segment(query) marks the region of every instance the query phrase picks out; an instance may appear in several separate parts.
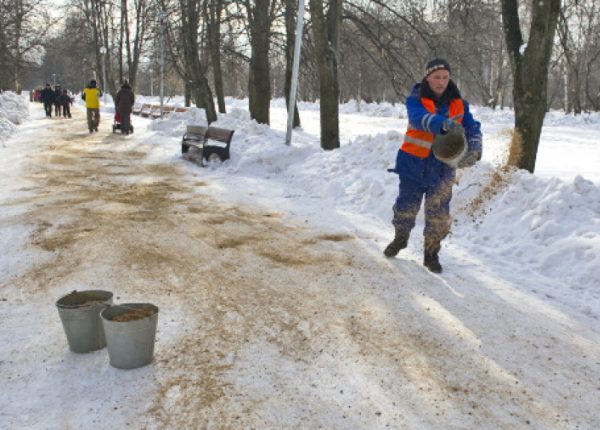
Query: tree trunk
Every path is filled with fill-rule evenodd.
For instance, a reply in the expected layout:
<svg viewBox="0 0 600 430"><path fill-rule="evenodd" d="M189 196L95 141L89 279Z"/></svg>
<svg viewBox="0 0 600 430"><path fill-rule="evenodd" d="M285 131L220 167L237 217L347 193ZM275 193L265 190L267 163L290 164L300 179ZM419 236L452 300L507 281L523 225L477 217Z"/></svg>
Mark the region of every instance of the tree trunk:
<svg viewBox="0 0 600 430"><path fill-rule="evenodd" d="M8 51L6 38L4 24L4 20L0 18L0 64L7 65L8 63ZM6 86L7 78L7 67L0 67L0 90Z"/></svg>
<svg viewBox="0 0 600 430"><path fill-rule="evenodd" d="M135 36L133 42L133 53L131 50L131 46L129 26L128 24L126 31L127 53L127 58L129 82L132 88L135 90L137 82L137 75L139 67L140 59L146 39L145 35L148 28L151 17L150 10L153 5L146 0L138 0L134 2L135 10Z"/></svg>
<svg viewBox="0 0 600 430"><path fill-rule="evenodd" d="M221 63L220 42L220 31L221 15L223 7L223 0L210 0L204 10L205 19L207 23L207 41L211 59L216 97L217 97L218 107L220 113L226 113Z"/></svg>
<svg viewBox="0 0 600 430"><path fill-rule="evenodd" d="M251 55L249 73L249 104L250 116L259 123L270 124L270 104L271 94L269 57L268 59L270 40L270 27L269 10L270 0L255 0L255 6L250 8L250 3L247 1L247 10L250 23L250 33Z"/></svg>
<svg viewBox="0 0 600 430"><path fill-rule="evenodd" d="M315 53L318 67L320 86L320 111L321 133L321 147L326 150L340 148L339 129L339 89L337 63L338 34L341 21L342 0L328 0L329 8L325 19L322 0L310 0L310 9L315 46Z"/></svg>
<svg viewBox="0 0 600 430"><path fill-rule="evenodd" d="M286 107L289 107L289 100L291 88L292 72L295 41L295 31L296 21L294 17L297 12L297 0L285 0L285 13L286 35L287 35L285 48L286 50L286 62L285 81L284 92L285 90ZM294 103L294 110L293 127L295 128L300 126L300 118L296 100ZM303 17L298 17L299 19L303 19Z"/></svg>
<svg viewBox="0 0 600 430"><path fill-rule="evenodd" d="M125 43L125 31L129 34L128 25L128 0L121 0L121 9L120 14L121 14L119 34L118 59L118 64L119 74L118 83L122 84L124 79L123 54ZM128 41L127 39L127 45L126 49L129 50Z"/></svg>
<svg viewBox="0 0 600 430"><path fill-rule="evenodd" d="M21 75L22 71L21 66L22 59L21 48L22 26L25 13L24 12L23 0L18 0L14 2L15 13L14 32L14 43L13 66L13 79L14 77L13 88L17 94L21 94Z"/></svg>
<svg viewBox="0 0 600 430"><path fill-rule="evenodd" d="M198 35L200 12L198 0L180 0L182 15L182 25L184 52L186 72L190 79L192 94L197 106L205 109L207 121L209 124L217 120L217 116L211 90L205 75L206 70L199 56Z"/></svg>
<svg viewBox="0 0 600 430"><path fill-rule="evenodd" d="M523 50L523 39L521 34L517 0L502 0L502 7L503 27L513 75L513 94L515 114L515 131L520 138L514 139L511 148L511 154L520 154L510 161L519 168L534 172L537 153L543 121L547 107L547 93L548 69L560 4L560 0L547 0L543 2L532 2L532 10L531 27L529 33L529 40L523 54L519 51ZM522 148L516 147L522 141Z"/></svg>
<svg viewBox="0 0 600 430"><path fill-rule="evenodd" d="M507 83L504 77L505 63L506 53L505 46L505 42L501 40L500 47L498 53L497 76L496 83L496 87L494 95L496 102L494 109L499 102L500 108L503 109L504 107L504 95L505 97Z"/></svg>
<svg viewBox="0 0 600 430"><path fill-rule="evenodd" d="M184 88L184 104L187 108L191 106L191 86L190 82L186 77L185 81Z"/></svg>

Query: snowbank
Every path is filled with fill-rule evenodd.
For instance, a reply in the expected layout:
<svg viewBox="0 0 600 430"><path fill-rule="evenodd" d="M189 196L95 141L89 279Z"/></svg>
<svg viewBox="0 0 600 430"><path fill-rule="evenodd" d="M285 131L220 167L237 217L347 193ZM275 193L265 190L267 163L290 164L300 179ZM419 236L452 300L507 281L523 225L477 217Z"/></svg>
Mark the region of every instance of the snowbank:
<svg viewBox="0 0 600 430"><path fill-rule="evenodd" d="M0 141L5 141L15 130L17 125L21 124L25 118L29 117L29 108L27 99L22 95L18 95L12 92L4 92L0 94Z"/></svg>
<svg viewBox="0 0 600 430"><path fill-rule="evenodd" d="M456 221L450 241L470 250L471 254L492 262L489 266L499 272L508 272L511 267L516 276L524 271L531 271L547 278L546 285L552 285L559 295L565 296L574 295L583 296L596 302L600 299L600 271L600 187L580 176L571 182L540 178L525 171L505 171L486 164L463 173L460 183L455 189L455 197L453 201L453 213ZM599 311L588 306L580 310L588 315L600 316ZM537 285L530 285L532 291L536 289Z"/></svg>
<svg viewBox="0 0 600 430"><path fill-rule="evenodd" d="M556 284L572 290L582 289L597 300L600 296L600 290L589 287L600 283L600 187L580 176L571 181L533 176L526 171L508 172L489 162L482 162L472 169L459 172L459 182L455 187L452 208L456 223L447 244L488 259L486 265L505 264L526 267ZM214 125L235 130L231 160L213 170L237 176L279 182L291 194L303 196L309 204L331 207L344 212L358 214L382 223L388 223L398 187L397 175L387 172L402 141L403 135L396 131L373 135L361 135L335 151L322 151L314 137L301 131L294 132L294 146L284 146L285 133L255 122L243 108L228 106L229 114L221 115ZM152 122L151 129L179 140L187 125L206 121L201 111L193 109L187 113L174 115L167 119ZM486 108L476 108L483 121L509 126L511 112L496 111ZM573 117L549 115L549 121L571 121ZM588 115L587 124L600 124L600 115ZM378 111L378 107L369 105L361 114ZM422 228L418 225L412 235L418 237ZM236 107L244 102L231 100ZM422 224L421 213L418 222Z"/></svg>

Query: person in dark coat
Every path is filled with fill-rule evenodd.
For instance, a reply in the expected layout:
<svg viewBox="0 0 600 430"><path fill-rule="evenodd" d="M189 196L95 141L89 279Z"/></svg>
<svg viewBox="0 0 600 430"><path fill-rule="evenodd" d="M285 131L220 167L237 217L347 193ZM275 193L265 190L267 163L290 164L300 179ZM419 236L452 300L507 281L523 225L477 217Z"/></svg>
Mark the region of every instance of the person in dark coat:
<svg viewBox="0 0 600 430"><path fill-rule="evenodd" d="M62 96L63 92L60 85L56 85L55 88L55 97L54 101L55 107L55 115L60 118L62 107Z"/></svg>
<svg viewBox="0 0 600 430"><path fill-rule="evenodd" d="M458 169L471 166L481 159L482 149L482 135L479 122L474 119L470 111L468 102L463 99L457 86L450 78L450 65L445 59L435 58L427 64L423 80L414 85L406 101L409 123L404 140L398 152L394 172L400 176L399 194L393 207L393 224L395 228L395 237L383 252L388 257L394 257L407 246L410 233L415 225L415 219L425 195L424 266L434 273L439 273L443 270L438 258L442 241L450 231L451 224L450 211L450 204L455 176L455 167L438 160L431 149L436 135L443 135L457 131L465 135L467 143L467 154L458 164Z"/></svg>
<svg viewBox="0 0 600 430"><path fill-rule="evenodd" d="M129 81L124 81L116 97L115 104L115 109L119 112L121 124L121 133L128 135L130 132L130 117L135 100L135 97L131 87L128 82Z"/></svg>
<svg viewBox="0 0 600 430"><path fill-rule="evenodd" d="M72 99L69 95L67 90L65 88L61 97L61 101L62 107L63 117L66 117L71 118L70 107L72 104Z"/></svg>
<svg viewBox="0 0 600 430"><path fill-rule="evenodd" d="M49 83L47 83L45 88L41 92L41 100L44 105L45 112L47 117L51 118L52 114L52 107L54 103L55 99L55 93L52 89Z"/></svg>

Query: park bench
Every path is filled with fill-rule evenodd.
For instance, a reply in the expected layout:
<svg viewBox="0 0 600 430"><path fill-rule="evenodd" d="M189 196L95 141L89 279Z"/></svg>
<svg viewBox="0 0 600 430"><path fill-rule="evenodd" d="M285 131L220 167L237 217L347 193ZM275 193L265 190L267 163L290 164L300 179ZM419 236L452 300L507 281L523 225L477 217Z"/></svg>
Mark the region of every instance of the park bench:
<svg viewBox="0 0 600 430"><path fill-rule="evenodd" d="M132 114L137 115L139 115L142 108L142 104L140 103L135 103L132 109Z"/></svg>
<svg viewBox="0 0 600 430"><path fill-rule="evenodd" d="M181 113L182 112L187 112L188 110L188 108L186 107L177 107L176 109L175 107L175 112Z"/></svg>
<svg viewBox="0 0 600 430"><path fill-rule="evenodd" d="M195 152L199 159L200 165L203 166L203 160L211 160L218 157L220 161L224 161L230 158L230 146L234 131L215 127L208 127L208 129L198 126L188 126L187 130L182 139L182 153L185 158L196 158L188 156L190 148L194 148Z"/></svg>
<svg viewBox="0 0 600 430"><path fill-rule="evenodd" d="M150 115L152 107L150 104L143 104L140 111L140 115L143 117L147 117Z"/></svg>
<svg viewBox="0 0 600 430"><path fill-rule="evenodd" d="M160 109L160 105L153 105L151 111L150 116L155 119L161 117ZM167 105L163 105L163 113L162 117L165 118L172 112L173 112L173 106Z"/></svg>
<svg viewBox="0 0 600 430"><path fill-rule="evenodd" d="M160 105L153 105L151 108L150 115L153 119L160 118L161 116L161 112Z"/></svg>

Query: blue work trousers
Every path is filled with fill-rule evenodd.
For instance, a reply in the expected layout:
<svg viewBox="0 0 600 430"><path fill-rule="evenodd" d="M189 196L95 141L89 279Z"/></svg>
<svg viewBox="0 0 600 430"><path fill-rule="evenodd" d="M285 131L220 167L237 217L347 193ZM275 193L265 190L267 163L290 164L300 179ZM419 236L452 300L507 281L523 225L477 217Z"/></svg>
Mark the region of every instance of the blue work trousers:
<svg viewBox="0 0 600 430"><path fill-rule="evenodd" d="M449 178L438 182L433 185L426 185L422 183L401 177L399 188L399 194L393 207L394 216L392 222L399 234L407 239L415 225L415 221L424 195L425 195L425 226L423 231L425 240L425 252L437 254L440 249L441 241L449 234L451 222L449 206L452 195L453 180Z"/></svg>

